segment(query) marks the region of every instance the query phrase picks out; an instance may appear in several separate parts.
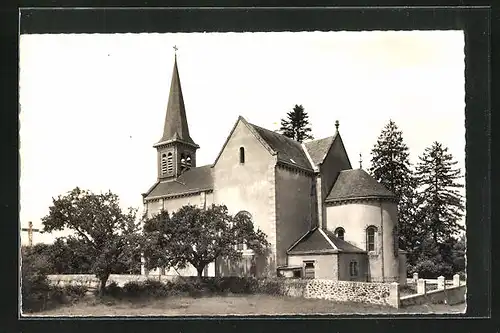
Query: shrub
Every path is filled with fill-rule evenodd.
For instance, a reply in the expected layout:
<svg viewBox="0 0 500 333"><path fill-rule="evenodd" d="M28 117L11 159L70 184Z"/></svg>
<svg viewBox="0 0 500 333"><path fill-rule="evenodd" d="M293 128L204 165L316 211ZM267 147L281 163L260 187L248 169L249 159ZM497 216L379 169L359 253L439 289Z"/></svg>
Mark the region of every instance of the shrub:
<svg viewBox="0 0 500 333"><path fill-rule="evenodd" d="M282 289L282 285L284 280L270 279L264 279L260 281L259 280L258 292L261 293L275 296L283 294Z"/></svg>
<svg viewBox="0 0 500 333"><path fill-rule="evenodd" d="M109 285L105 287L105 295L107 295L113 297L121 297L123 293L123 289L120 287L119 287L117 283L113 281ZM99 291L97 288L96 292L98 293Z"/></svg>
<svg viewBox="0 0 500 333"><path fill-rule="evenodd" d="M37 255L36 253L31 253L25 249L22 259L21 277L22 311L29 312L40 311L45 309L47 301L49 300L51 289L46 275L47 273L48 262L44 256Z"/></svg>

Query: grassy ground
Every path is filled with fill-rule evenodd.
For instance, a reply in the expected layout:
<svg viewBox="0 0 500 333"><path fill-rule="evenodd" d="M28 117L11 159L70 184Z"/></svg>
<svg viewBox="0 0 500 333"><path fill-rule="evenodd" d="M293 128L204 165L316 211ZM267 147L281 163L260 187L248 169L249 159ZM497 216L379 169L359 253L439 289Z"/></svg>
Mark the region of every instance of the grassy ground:
<svg viewBox="0 0 500 333"><path fill-rule="evenodd" d="M120 300L110 299L96 300L93 296L89 296L74 305L65 306L52 310L31 314L37 316L164 316L193 316L200 315L204 316L245 315L285 315L308 314L371 314L422 313L460 313L465 311L465 304L450 306L442 304L433 304L409 307L401 309L372 305L355 303L337 303L325 300L279 297L264 295L252 295L238 296L219 296L195 298L187 297L171 297L162 299L134 300Z"/></svg>

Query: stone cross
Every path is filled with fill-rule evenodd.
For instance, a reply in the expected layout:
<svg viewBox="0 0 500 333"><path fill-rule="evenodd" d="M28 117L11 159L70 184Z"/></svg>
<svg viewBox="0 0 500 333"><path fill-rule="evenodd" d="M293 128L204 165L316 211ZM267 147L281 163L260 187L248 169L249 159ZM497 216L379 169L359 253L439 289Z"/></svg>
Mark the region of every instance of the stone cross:
<svg viewBox="0 0 500 333"><path fill-rule="evenodd" d="M29 244L30 248L32 246L33 242L33 232L40 232L40 230L39 229L35 229L34 230L33 225L31 221L28 224L28 228L23 228L20 230L28 232Z"/></svg>

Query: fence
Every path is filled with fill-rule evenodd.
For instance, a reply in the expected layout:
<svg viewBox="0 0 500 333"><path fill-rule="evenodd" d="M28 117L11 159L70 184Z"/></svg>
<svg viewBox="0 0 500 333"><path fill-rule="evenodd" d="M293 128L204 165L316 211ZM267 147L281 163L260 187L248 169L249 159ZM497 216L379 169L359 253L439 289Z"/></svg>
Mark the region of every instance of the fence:
<svg viewBox="0 0 500 333"><path fill-rule="evenodd" d="M427 303L435 303L433 304L442 303L450 305L466 302L466 284L460 280L459 274L453 276L453 281L446 281L442 275L437 280L419 279L417 281L417 294L400 297L397 307L402 307ZM427 284L437 284L437 289L435 290L427 291Z"/></svg>

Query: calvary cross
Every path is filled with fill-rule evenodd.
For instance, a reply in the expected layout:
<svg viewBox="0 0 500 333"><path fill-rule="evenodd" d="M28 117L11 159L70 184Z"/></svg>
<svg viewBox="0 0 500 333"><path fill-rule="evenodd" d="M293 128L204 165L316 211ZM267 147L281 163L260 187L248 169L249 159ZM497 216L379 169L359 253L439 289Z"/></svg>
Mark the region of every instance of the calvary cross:
<svg viewBox="0 0 500 333"><path fill-rule="evenodd" d="M33 243L33 232L40 232L40 230L38 229L33 229L33 225L31 221L28 224L28 228L24 228L20 229L23 231L27 231L28 233L29 242L29 246L31 247Z"/></svg>

